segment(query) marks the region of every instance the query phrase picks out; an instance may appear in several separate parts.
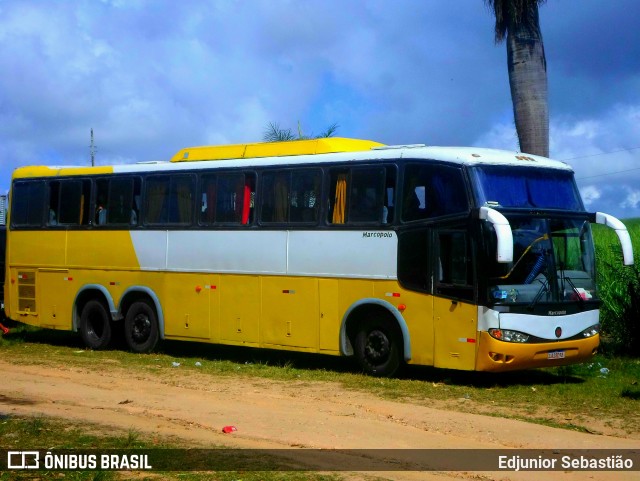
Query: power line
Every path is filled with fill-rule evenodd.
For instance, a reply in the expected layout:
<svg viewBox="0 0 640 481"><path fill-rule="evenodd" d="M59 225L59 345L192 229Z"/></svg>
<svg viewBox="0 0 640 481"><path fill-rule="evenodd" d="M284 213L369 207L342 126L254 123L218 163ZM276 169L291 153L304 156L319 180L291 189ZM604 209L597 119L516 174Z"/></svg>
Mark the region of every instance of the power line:
<svg viewBox="0 0 640 481"><path fill-rule="evenodd" d="M594 154L583 156L574 157L572 158L560 159L558 160L565 161L579 159L588 158L598 156L613 154L614 153L627 152L640 149L640 147L636 147L632 148L624 149L614 151L598 153L599 154Z"/></svg>
<svg viewBox="0 0 640 481"><path fill-rule="evenodd" d="M632 147L634 148L623 149L607 152L603 152L601 153L575 157L571 158L561 159L559 160L566 161L580 159L612 154L616 153L625 152L629 152L633 150L638 150L640 147ZM584 177L577 177L576 180L581 180L595 178L623 173L640 170L640 166L636 168L633 168L619 171L611 172Z"/></svg>
<svg viewBox="0 0 640 481"><path fill-rule="evenodd" d="M629 172L632 171L640 170L640 167L636 167L638 168L635 168L624 170L619 171L600 174L584 177L577 177L576 180L581 180L595 178L599 177L612 175Z"/></svg>

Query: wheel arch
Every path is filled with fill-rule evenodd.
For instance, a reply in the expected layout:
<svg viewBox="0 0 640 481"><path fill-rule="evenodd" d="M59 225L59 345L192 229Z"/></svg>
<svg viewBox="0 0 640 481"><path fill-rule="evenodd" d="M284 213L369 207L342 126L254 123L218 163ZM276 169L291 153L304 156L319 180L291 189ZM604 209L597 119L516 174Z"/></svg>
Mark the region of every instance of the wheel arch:
<svg viewBox="0 0 640 481"><path fill-rule="evenodd" d="M164 339L164 318L162 309L159 298L152 289L144 286L131 286L124 291L119 304L118 313L119 318L124 318L129 307L135 302L141 300L149 300L154 308L155 310L158 323L158 327L160 339Z"/></svg>
<svg viewBox="0 0 640 481"><path fill-rule="evenodd" d="M82 311L87 302L93 299L98 299L105 302L113 320L118 319L118 311L116 308L112 297L108 290L103 286L98 284L86 284L79 289L74 299L72 313L72 330L76 333L79 329L80 319Z"/></svg>
<svg viewBox="0 0 640 481"><path fill-rule="evenodd" d="M348 356L354 355L353 344L353 340L357 331L358 323L375 313L387 316L390 320L394 321L402 336L403 354L404 362L408 361L412 359L410 336L407 324L398 309L390 303L386 301L374 298L366 298L353 303L347 310L343 316L341 323L339 345L341 355Z"/></svg>

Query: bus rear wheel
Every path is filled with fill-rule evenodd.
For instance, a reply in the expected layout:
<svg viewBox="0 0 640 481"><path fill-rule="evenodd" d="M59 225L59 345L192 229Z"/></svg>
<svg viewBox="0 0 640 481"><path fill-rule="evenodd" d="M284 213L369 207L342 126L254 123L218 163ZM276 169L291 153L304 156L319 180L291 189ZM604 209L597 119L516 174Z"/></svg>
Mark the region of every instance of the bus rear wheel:
<svg viewBox="0 0 640 481"><path fill-rule="evenodd" d="M124 328L125 340L130 350L137 353L147 353L153 351L157 344L159 339L159 331L156 313L153 307L147 302L143 300L134 302L129 308L126 315L124 323Z"/></svg>
<svg viewBox="0 0 640 481"><path fill-rule="evenodd" d="M364 322L359 328L355 340L355 354L358 362L364 372L370 375L380 377L388 377L392 376L397 372L401 365L400 335L397 332L392 323L385 319L373 320Z"/></svg>
<svg viewBox="0 0 640 481"><path fill-rule="evenodd" d="M85 345L89 348L95 350L101 350L107 348L111 341L112 332L111 327L110 316L104 304L100 301L95 299L87 302L82 310L80 320L80 332Z"/></svg>

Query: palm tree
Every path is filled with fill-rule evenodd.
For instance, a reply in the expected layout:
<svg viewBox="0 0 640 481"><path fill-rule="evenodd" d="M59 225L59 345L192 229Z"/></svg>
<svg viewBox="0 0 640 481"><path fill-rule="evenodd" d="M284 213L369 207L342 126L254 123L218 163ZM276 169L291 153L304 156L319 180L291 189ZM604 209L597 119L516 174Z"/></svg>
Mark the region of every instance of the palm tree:
<svg viewBox="0 0 640 481"><path fill-rule="evenodd" d="M521 151L527 153L549 157L549 129L548 96L546 61L539 21L538 7L546 0L484 0L488 7L494 10L495 22L495 37L496 43L502 42L506 36L508 72L516 127Z"/></svg>
<svg viewBox="0 0 640 481"><path fill-rule="evenodd" d="M296 136L293 134L291 129L281 128L278 123L273 122L269 122L263 136L263 141L268 142L275 142L299 140L304 140L322 138L332 137L338 129L338 124L336 123L332 124L324 131L317 135L307 136L303 135L300 123L298 121L298 135Z"/></svg>

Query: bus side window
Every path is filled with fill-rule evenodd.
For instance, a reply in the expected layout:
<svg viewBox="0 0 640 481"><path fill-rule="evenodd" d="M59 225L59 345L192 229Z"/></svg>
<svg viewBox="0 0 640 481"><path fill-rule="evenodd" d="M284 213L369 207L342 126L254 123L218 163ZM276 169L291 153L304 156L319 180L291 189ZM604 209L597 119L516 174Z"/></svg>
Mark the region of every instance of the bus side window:
<svg viewBox="0 0 640 481"><path fill-rule="evenodd" d="M108 215L106 220L108 224L126 224L130 222L131 213L131 207L133 202L132 197L133 178L112 178L109 182L109 198L107 210Z"/></svg>
<svg viewBox="0 0 640 481"><path fill-rule="evenodd" d="M262 204L261 221L267 223L283 223L288 221L289 213L290 179L291 175L291 171L278 171L274 172L265 172L262 177Z"/></svg>
<svg viewBox="0 0 640 481"><path fill-rule="evenodd" d="M173 175L171 178L169 200L169 211L168 224L179 224L183 225L192 223L192 217L194 198L194 181L193 176L189 174L183 175Z"/></svg>
<svg viewBox="0 0 640 481"><path fill-rule="evenodd" d="M106 179L99 179L95 181L96 194L95 201L94 224L97 225L105 225L107 221L107 207L109 187L109 181Z"/></svg>
<svg viewBox="0 0 640 481"><path fill-rule="evenodd" d="M45 183L41 181L27 181L25 182L15 182L12 188L10 205L11 213L11 225L16 226L41 227L45 213Z"/></svg>
<svg viewBox="0 0 640 481"><path fill-rule="evenodd" d="M58 225L59 209L59 203L60 181L53 181L49 183L49 203L47 223L49 226L53 226Z"/></svg>
<svg viewBox="0 0 640 481"><path fill-rule="evenodd" d="M347 198L347 189L349 182L349 171L346 169L334 169L330 171L329 184L330 184L329 201L329 217L328 221L333 224L344 224L346 220Z"/></svg>
<svg viewBox="0 0 640 481"><path fill-rule="evenodd" d="M377 168L354 168L351 172L351 178L352 180L349 192L349 200L348 221L357 223L361 222L374 223L381 223L383 219L383 205L385 180L384 169L376 167Z"/></svg>
<svg viewBox="0 0 640 481"><path fill-rule="evenodd" d="M318 219L319 207L319 201L321 189L321 171L316 169L302 169L292 171L292 183L290 195L290 215L289 221L293 223L316 223Z"/></svg>
<svg viewBox="0 0 640 481"><path fill-rule="evenodd" d="M467 300L473 300L473 263L470 254L470 248L467 236L465 231L441 231L437 233L438 253L435 265L436 294Z"/></svg>
<svg viewBox="0 0 640 481"><path fill-rule="evenodd" d="M200 186L199 190L201 197L199 215L199 223L202 225L210 225L214 223L216 218L216 185L217 179L216 175L206 174L208 175L202 175L200 179Z"/></svg>
<svg viewBox="0 0 640 481"><path fill-rule="evenodd" d="M436 165L422 164L410 164L405 167L402 195L402 221L406 222L417 220L437 217L445 215L461 213L468 210L468 204L465 185L460 169Z"/></svg>
<svg viewBox="0 0 640 481"><path fill-rule="evenodd" d="M401 232L398 239L398 278L402 286L408 289L423 292L431 292L429 270L429 256L430 250L429 231L425 228L420 228L407 231Z"/></svg>
<svg viewBox="0 0 640 481"><path fill-rule="evenodd" d="M329 201L329 222L333 224L356 223L383 224L389 223L393 217L392 210L394 206L393 200L395 196L395 171L390 167L363 167L348 169L335 169L330 172L329 180L330 184Z"/></svg>
<svg viewBox="0 0 640 481"><path fill-rule="evenodd" d="M297 169L293 170L270 172L265 172L262 177L262 202L261 221L265 223L307 223L316 222L318 218L318 199L320 195L321 177L321 171L317 169Z"/></svg>
<svg viewBox="0 0 640 481"><path fill-rule="evenodd" d="M255 176L253 173L241 174L222 174L218 176L216 192L216 223L221 223L247 225L251 224L253 220L255 208Z"/></svg>
<svg viewBox="0 0 640 481"><path fill-rule="evenodd" d="M166 223L168 219L169 204L168 200L169 194L170 180L169 176L151 176L146 179L145 196L145 224L159 224Z"/></svg>

